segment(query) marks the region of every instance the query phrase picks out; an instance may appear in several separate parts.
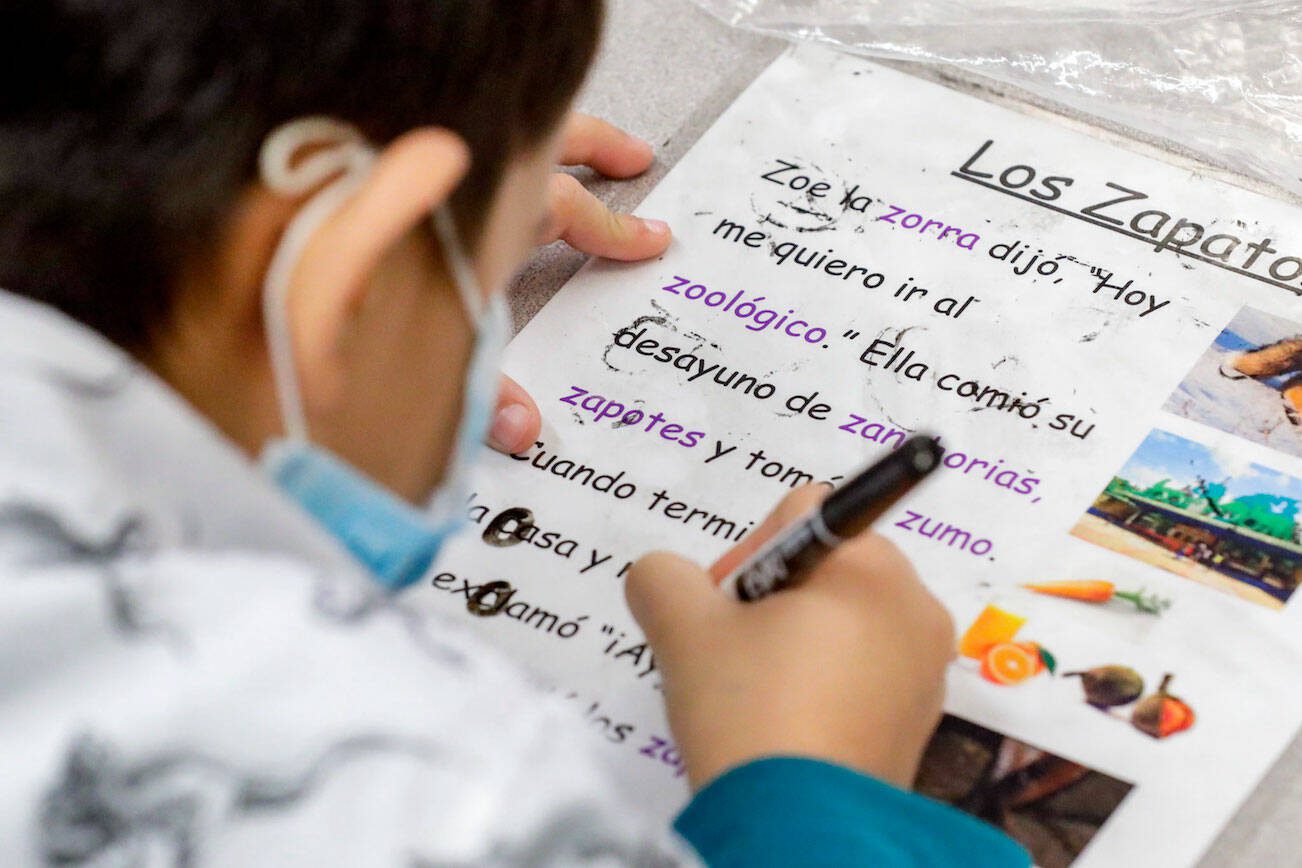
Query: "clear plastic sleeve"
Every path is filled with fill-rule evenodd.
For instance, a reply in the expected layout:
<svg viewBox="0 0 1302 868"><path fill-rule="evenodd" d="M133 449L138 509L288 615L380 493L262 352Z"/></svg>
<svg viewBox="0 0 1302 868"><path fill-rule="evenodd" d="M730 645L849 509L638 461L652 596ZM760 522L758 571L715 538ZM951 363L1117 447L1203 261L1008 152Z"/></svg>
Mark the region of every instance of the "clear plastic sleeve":
<svg viewBox="0 0 1302 868"><path fill-rule="evenodd" d="M939 0L694 0L698 5L729 24L791 39L823 43L866 56L946 64L1024 91L1039 100L1131 130L1226 169L1262 180L1302 197L1302 3L1255 0L1248 2L1174 2L1170 0L1102 0L1090 4L1049 0L998 2Z"/></svg>

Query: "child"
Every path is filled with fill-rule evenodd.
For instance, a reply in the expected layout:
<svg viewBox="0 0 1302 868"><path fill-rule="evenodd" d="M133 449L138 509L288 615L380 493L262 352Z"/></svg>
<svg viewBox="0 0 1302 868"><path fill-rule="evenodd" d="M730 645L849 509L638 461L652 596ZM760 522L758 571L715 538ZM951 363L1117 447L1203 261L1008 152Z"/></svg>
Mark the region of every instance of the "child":
<svg viewBox="0 0 1302 868"><path fill-rule="evenodd" d="M23 71L0 82L0 491L0 850L5 864L671 864L699 856L711 864L1027 865L1025 852L990 827L905 791L939 712L953 625L895 549L872 534L842 546L800 589L745 607L724 600L703 568L667 553L643 557L628 580L627 597L663 668L668 713L696 792L670 834L614 785L573 710L536 692L516 669L460 625L425 615L401 589L421 576L462 518L461 484L480 440L516 450L537 432L537 409L514 383L497 390L496 359L503 338L502 289L536 241L562 238L585 252L634 260L658 254L670 242L667 226L609 212L570 178L550 174L557 160L624 177L646 169L650 148L603 124L566 113L595 48L601 10L597 0L226 0L37 0L0 10L0 51ZM747 544L750 548L812 503L817 493L800 491Z"/></svg>

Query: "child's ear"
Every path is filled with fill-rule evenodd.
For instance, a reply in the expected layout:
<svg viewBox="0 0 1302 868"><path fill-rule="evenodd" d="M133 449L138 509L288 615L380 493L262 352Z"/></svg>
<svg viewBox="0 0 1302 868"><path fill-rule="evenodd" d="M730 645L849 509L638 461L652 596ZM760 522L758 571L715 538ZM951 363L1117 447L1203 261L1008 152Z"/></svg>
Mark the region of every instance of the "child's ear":
<svg viewBox="0 0 1302 868"><path fill-rule="evenodd" d="M444 129L424 128L401 135L379 153L372 168L348 203L322 225L305 249L293 277L289 298L295 357L305 380L330 381L338 347L373 282L369 279L389 251L422 221L428 222L434 210L445 203L462 180L469 165L470 153L460 137Z"/></svg>

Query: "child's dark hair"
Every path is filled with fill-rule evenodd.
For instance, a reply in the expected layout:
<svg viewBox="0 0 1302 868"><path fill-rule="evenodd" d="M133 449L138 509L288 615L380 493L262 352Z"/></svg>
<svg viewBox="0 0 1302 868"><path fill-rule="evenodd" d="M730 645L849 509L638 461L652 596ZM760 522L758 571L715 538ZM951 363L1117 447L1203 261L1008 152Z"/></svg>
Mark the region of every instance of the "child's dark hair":
<svg viewBox="0 0 1302 868"><path fill-rule="evenodd" d="M561 117L592 59L600 28L602 0L32 0L0 9L0 110L0 287L52 304L128 349L142 349L169 315L180 267L209 243L244 187L255 179L257 150L268 131L299 115L328 115L351 121L378 145L420 125L444 126L462 135L472 151L472 168L452 203L459 222L471 242L510 156L540 142Z"/></svg>

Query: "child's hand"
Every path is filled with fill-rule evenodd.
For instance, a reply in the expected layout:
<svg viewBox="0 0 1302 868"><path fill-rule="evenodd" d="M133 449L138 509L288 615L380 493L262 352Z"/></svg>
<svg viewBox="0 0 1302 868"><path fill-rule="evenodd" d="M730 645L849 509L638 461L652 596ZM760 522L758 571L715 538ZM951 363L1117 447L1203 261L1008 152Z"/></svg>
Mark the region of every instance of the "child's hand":
<svg viewBox="0 0 1302 868"><path fill-rule="evenodd" d="M551 219L538 243L545 244L561 240L582 253L632 262L657 256L665 250L672 239L669 227L663 222L612 212L572 175L558 172L552 177L549 193ZM586 166L609 178L631 178L644 172L655 159L651 145L599 119L575 113L567 121L562 136L560 162L567 166ZM509 453L526 449L536 440L541 424L540 412L529 394L511 379L504 376L489 441L493 448Z"/></svg>
<svg viewBox="0 0 1302 868"><path fill-rule="evenodd" d="M551 222L539 240L543 245L561 239L577 250L596 256L627 261L643 260L663 253L672 238L667 223L612 212L573 176L565 173L555 173L549 190ZM642 174L655 159L651 145L599 119L577 113L571 115L562 136L561 164L568 166L586 166L609 178L630 178Z"/></svg>
<svg viewBox="0 0 1302 868"><path fill-rule="evenodd" d="M698 788L730 768L764 756L801 755L845 765L906 788L910 787L922 752L941 714L944 671L955 653L953 623L946 611L921 583L905 558L890 542L870 532L839 546L800 586L752 603L735 602L720 592L715 583L767 537L818 503L826 490L811 486L792 493L750 538L718 563L715 575L676 554L652 553L633 565L626 588L629 605L655 651L664 686L670 724L685 759L692 784Z"/></svg>

